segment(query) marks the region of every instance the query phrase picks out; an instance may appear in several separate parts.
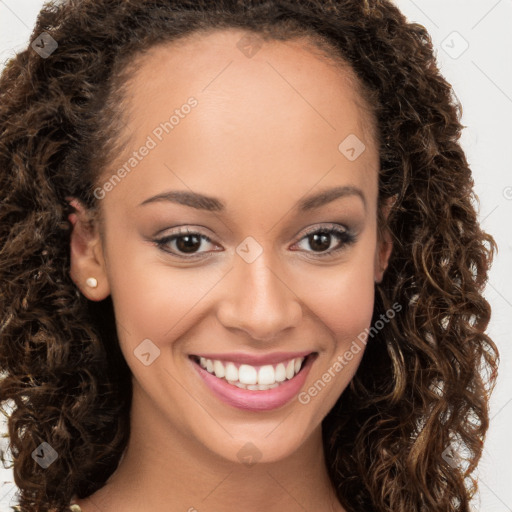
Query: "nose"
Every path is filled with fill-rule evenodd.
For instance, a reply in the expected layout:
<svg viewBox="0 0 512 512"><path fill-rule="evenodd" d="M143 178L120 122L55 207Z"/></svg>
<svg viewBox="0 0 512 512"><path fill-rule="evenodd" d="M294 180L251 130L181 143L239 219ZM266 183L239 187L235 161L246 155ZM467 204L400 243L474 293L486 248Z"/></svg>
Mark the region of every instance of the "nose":
<svg viewBox="0 0 512 512"><path fill-rule="evenodd" d="M279 337L286 330L298 326L302 316L302 309L299 298L295 291L289 275L268 258L264 256L272 251L264 251L254 262L248 263L241 258L235 257L234 267L227 277L228 281L217 314L219 320L227 329L244 331L251 340L267 342Z"/></svg>

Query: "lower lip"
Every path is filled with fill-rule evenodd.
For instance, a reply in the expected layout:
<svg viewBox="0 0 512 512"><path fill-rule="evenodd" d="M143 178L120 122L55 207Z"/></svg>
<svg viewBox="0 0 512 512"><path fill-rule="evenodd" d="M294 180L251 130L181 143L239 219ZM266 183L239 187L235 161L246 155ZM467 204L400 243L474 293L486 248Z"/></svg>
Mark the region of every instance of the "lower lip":
<svg viewBox="0 0 512 512"><path fill-rule="evenodd" d="M218 378L205 370L197 363L191 360L198 373L205 383L210 389L220 400L229 405L241 409L251 411L266 411L275 409L281 407L289 402L297 395L304 384L315 357L311 353L307 358L305 364L299 373L290 380L285 381L275 388L267 390L250 390L242 389L230 384L223 379Z"/></svg>

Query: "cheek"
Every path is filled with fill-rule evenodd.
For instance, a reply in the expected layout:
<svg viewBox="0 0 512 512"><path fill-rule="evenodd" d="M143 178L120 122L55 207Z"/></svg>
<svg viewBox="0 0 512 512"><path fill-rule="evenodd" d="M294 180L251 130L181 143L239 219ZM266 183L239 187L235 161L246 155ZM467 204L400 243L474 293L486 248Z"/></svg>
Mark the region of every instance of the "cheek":
<svg viewBox="0 0 512 512"><path fill-rule="evenodd" d="M201 305L207 301L209 293L222 276L223 272L209 268L192 267L172 268L156 258L150 259L141 252L132 251L130 259L122 262L112 257L111 261L118 261L118 264L111 264L108 269L111 293L119 333L125 344L132 348L147 337L160 346L173 339L177 339L198 320L197 315L202 313ZM151 249L145 248L146 254Z"/></svg>
<svg viewBox="0 0 512 512"><path fill-rule="evenodd" d="M173 296L173 290L169 290L168 283L162 280L162 271L159 265L154 262L150 263L143 258L141 248L125 242L114 234L109 239L109 245L107 269L113 304L120 337L126 339L127 334L133 344L140 338L149 338L159 331L160 326L163 330L164 322L170 328L169 321L175 309L175 304L169 302L169 297ZM148 252L152 250L146 247L144 251ZM131 257L125 257L128 253Z"/></svg>
<svg viewBox="0 0 512 512"><path fill-rule="evenodd" d="M373 313L375 287L372 260L362 258L357 263L337 268L333 267L332 272L318 272L310 274L310 279L303 283L309 290L307 305L314 312L336 337L338 341L352 340L366 328L370 325Z"/></svg>

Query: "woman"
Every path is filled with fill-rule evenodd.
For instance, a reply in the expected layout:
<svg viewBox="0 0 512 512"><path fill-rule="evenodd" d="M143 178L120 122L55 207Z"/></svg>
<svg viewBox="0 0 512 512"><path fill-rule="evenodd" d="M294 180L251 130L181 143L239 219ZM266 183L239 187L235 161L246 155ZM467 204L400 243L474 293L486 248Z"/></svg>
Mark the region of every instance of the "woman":
<svg viewBox="0 0 512 512"><path fill-rule="evenodd" d="M28 48L9 61L1 77L1 172L0 251L1 369L0 400L15 402L8 424L16 485L20 488L19 510L101 512L226 510L415 511L468 511L477 482L470 478L479 460L488 423L488 398L496 377L498 351L486 332L491 310L482 293L496 243L477 222L471 173L460 145L460 111L436 65L429 36L423 26L410 24L389 1L243 1L85 0L43 7Z"/></svg>

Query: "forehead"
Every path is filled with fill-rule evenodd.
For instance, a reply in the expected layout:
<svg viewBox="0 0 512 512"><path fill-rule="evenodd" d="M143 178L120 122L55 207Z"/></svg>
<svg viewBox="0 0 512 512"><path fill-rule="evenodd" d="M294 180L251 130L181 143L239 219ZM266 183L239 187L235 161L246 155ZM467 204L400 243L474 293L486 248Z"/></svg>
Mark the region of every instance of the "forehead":
<svg viewBox="0 0 512 512"><path fill-rule="evenodd" d="M226 29L195 32L175 41L154 46L144 53L135 57L131 66L126 108L140 121L141 116L149 119L149 114L156 113L160 119L167 113L157 108L165 108L164 99L180 101L180 94L196 94L217 102L219 108L221 100L225 100L223 106L232 105L231 109L243 112L236 100L242 98L245 106L249 108L249 98L285 101L279 110L284 111L299 98L328 125L336 130L336 120L329 112L341 103L346 113L345 117L352 115L359 122L367 137L375 136L375 125L369 106L360 95L360 83L351 67L332 51L328 56L328 48L320 48L310 39L302 38L283 41L265 40L260 35L232 28Z"/></svg>
<svg viewBox="0 0 512 512"><path fill-rule="evenodd" d="M295 199L316 181L323 179L322 186L349 181L364 187L375 188L377 159L373 117L357 89L357 81L350 68L327 59L323 53L305 40L265 41L258 36L233 29L191 35L179 41L154 47L134 61L124 105L130 142L126 151L109 170L126 163L133 151L151 142L152 149L122 183L124 189L129 180L132 194L137 197L160 192L166 181L183 187L176 177L186 178L186 186L198 190L214 187L218 190L235 191L249 186L257 196L258 189L263 195L268 184L278 188L285 187ZM352 148L365 150L357 160L349 159ZM196 106L189 108L190 98L194 98Z"/></svg>

